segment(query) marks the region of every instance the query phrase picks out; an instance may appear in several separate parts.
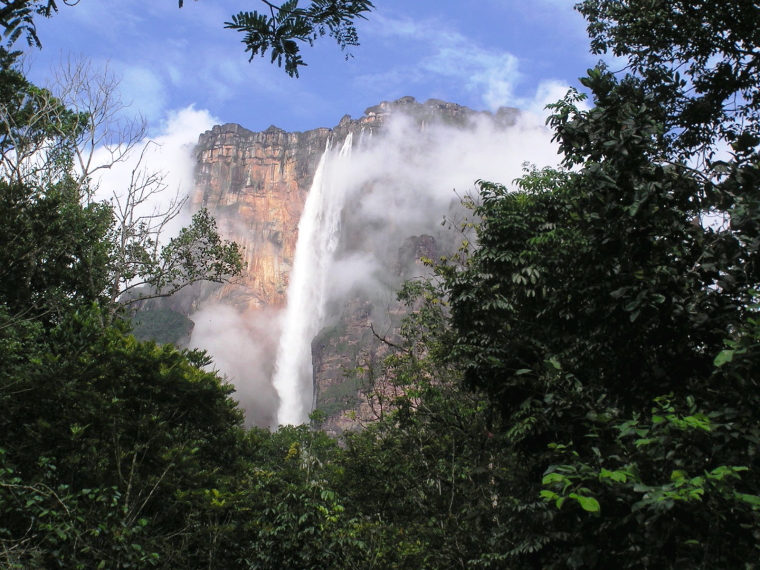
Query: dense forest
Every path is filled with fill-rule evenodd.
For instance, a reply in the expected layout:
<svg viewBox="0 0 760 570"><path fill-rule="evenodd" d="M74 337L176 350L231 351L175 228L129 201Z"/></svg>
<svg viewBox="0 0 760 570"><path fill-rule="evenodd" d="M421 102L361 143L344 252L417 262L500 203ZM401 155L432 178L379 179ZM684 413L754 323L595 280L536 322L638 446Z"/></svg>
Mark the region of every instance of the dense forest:
<svg viewBox="0 0 760 570"><path fill-rule="evenodd" d="M601 64L580 80L591 109L578 108L585 95L575 90L553 106L549 122L563 160L561 169L528 169L511 187L480 180L466 227L476 235L452 258L432 261L433 277L408 283L399 294L411 310L389 357L376 369L357 372L400 388L380 420L335 442L313 426L244 430L231 387L205 368L205 354L136 340L125 317L131 284L144 283L143 294L164 295L198 279L226 280L243 269L238 247L221 239L205 211L163 249L156 242L157 227L129 216L129 206L95 201L81 149L98 138L98 106L83 107L28 81L11 46L0 50L0 564L5 568L359 569L760 568L760 318L760 10L750 0L585 0L576 7L587 20L592 52L625 58L626 70L614 73ZM12 1L0 8L0 18L11 39L34 33L33 20L49 2ZM135 203L150 187L137 181L131 187Z"/></svg>

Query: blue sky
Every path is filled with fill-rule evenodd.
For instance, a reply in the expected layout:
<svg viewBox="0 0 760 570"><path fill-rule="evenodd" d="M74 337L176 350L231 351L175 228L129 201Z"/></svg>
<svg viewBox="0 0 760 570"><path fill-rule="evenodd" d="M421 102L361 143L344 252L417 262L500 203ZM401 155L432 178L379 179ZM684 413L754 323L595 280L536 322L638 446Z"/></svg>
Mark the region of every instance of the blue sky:
<svg viewBox="0 0 760 570"><path fill-rule="evenodd" d="M147 117L153 129L160 129L170 115L193 104L196 110L206 110L218 122L235 122L253 130L263 130L272 124L290 131L334 126L345 113L358 118L368 106L410 94L421 101L434 97L480 109L494 109L501 105L538 109L559 96L598 59L590 54L583 19L572 10L573 0L375 0L377 10L358 25L361 45L352 50L355 57L346 61L338 46L328 37L317 42L314 48L303 48L307 65L296 80L261 58L249 63L237 32L223 29L223 22L239 11L261 9L258 0L190 0L180 11L175 0L83 0L75 7L62 6L59 14L38 24L43 50L30 50L32 77L42 84L50 66L67 54L83 55L99 66L107 64L121 77L122 97Z"/></svg>

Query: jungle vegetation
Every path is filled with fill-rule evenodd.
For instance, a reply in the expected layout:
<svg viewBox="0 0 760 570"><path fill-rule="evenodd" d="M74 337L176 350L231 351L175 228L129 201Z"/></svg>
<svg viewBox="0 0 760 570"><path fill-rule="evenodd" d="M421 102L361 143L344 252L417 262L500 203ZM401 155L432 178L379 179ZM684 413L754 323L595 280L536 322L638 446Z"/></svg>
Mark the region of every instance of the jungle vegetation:
<svg viewBox="0 0 760 570"><path fill-rule="evenodd" d="M592 51L628 58L627 69L614 73L601 64L580 80L592 105L581 110L577 90L552 106L550 124L564 161L560 169L531 169L511 187L483 180L469 201L477 246L465 244L457 256L435 263L432 279L407 283L400 295L412 309L391 355L373 373L404 388L382 419L338 442L307 426L244 430L230 386L203 369L204 354L135 340L113 294L134 251L157 264L145 278L161 286L161 256L134 235L135 248L120 248L118 220L108 205L89 200L86 181L75 175L76 142L88 120L24 78L11 51L2 50L0 150L8 159L0 187L0 564L7 568L362 569L758 568L760 557L760 318L760 73L760 12L750 0L586 0L576 6L587 20ZM241 270L237 249L216 237L212 220L202 218L165 256L184 249L208 252L167 284L199 275L223 278ZM46 168L32 172L13 168L14 149L53 140Z"/></svg>

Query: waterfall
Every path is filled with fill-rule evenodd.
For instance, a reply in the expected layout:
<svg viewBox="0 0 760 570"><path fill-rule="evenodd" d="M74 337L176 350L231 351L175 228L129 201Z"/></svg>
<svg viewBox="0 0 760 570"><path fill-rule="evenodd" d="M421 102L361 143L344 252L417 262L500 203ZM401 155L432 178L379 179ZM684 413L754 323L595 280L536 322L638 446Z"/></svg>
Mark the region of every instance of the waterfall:
<svg viewBox="0 0 760 570"><path fill-rule="evenodd" d="M273 384L279 395L280 403L277 419L279 425L297 425L307 421L312 402L313 386L313 371L311 349L312 340L324 325L328 287L328 276L340 238L341 214L345 198L345 186L337 176L338 166L350 156L353 136L349 133L338 155L331 151L329 140L319 164L299 222L296 249L287 294L287 303L281 336L277 353Z"/></svg>

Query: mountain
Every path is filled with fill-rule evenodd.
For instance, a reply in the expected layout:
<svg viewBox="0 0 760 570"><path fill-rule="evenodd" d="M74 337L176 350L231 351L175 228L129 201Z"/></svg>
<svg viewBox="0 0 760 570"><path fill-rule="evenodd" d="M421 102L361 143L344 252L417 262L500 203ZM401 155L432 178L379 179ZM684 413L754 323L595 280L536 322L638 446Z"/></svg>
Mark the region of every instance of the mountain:
<svg viewBox="0 0 760 570"><path fill-rule="evenodd" d="M368 108L359 120L345 115L335 127L290 133L274 126L257 133L235 124L217 126L200 136L196 149L196 190L189 200L193 208L207 207L217 221L222 234L243 246L247 268L243 277L230 285L199 284L169 299L148 305L181 313L196 321L192 344L209 348L223 372L228 372L252 424L269 425L276 423L277 394L265 379L272 376L278 351L276 340L287 301L302 214L325 150L339 148L349 136L354 150L353 160L331 167L344 170L331 175L356 180L341 211L339 243L330 262L328 291L321 306L323 327L312 341L312 362L314 378L313 406L328 416L323 428L336 435L372 419L379 399L367 396L380 388L367 385L366 372L361 379L351 372L376 366L388 350L379 337L392 338L405 311L393 298L403 279L426 273L421 258L435 258L456 248L458 236L441 228L441 220L460 201L448 193L444 201L428 197L412 176L400 176L401 168L424 169L425 149L456 133L473 132L486 122L491 129L504 130L515 125L520 115L516 109L501 108L495 115L434 99L421 104L410 96ZM207 324L232 308L239 318L221 330ZM215 354L214 343L230 331L236 331Z"/></svg>

